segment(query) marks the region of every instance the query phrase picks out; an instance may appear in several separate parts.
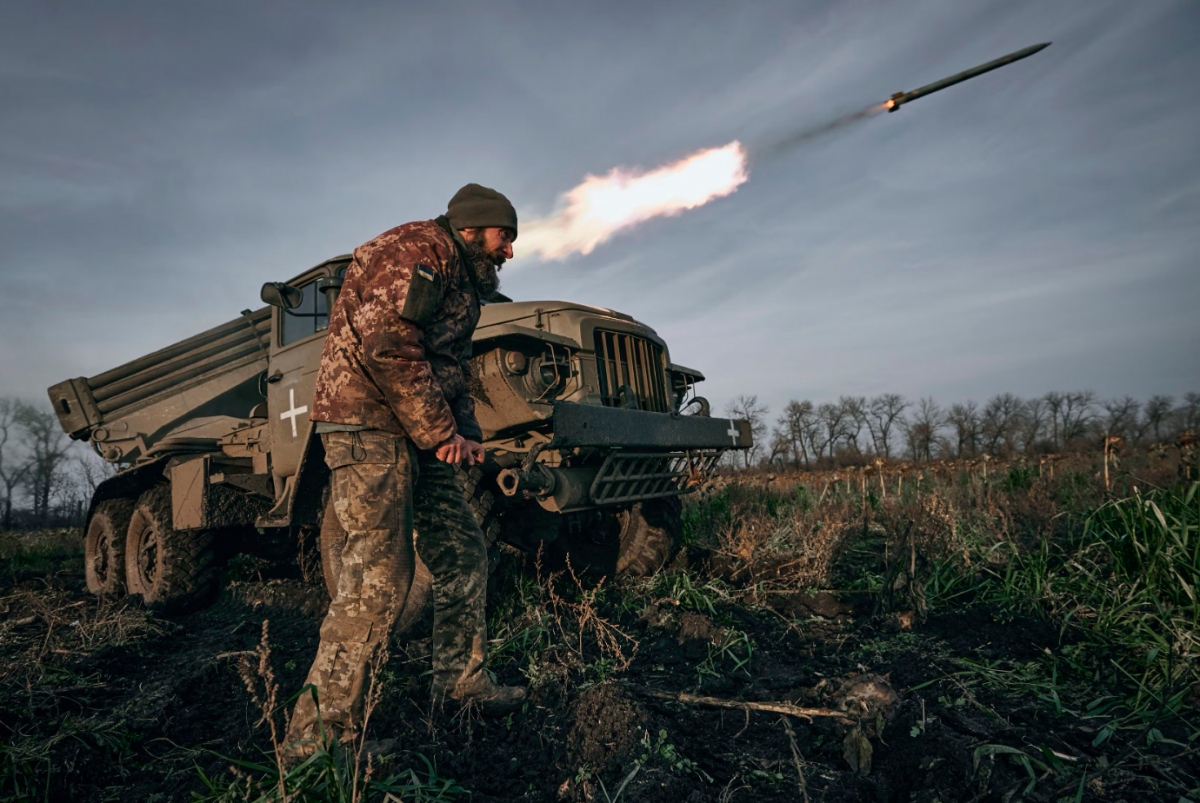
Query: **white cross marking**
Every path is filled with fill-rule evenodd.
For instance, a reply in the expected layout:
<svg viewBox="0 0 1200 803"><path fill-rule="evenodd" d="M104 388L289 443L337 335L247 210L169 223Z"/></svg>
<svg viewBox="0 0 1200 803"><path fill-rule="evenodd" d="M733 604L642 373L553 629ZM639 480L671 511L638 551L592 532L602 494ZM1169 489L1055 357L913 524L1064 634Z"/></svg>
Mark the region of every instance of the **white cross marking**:
<svg viewBox="0 0 1200 803"><path fill-rule="evenodd" d="M733 446L737 446L739 442L739 431L734 421L730 421L730 427L726 434L730 436L732 441Z"/></svg>
<svg viewBox="0 0 1200 803"><path fill-rule="evenodd" d="M291 419L292 438L298 437L298 432L296 420L297 416L308 412L308 406L303 406L297 407L295 404L295 391L293 387L289 391L290 409L281 414L281 420Z"/></svg>

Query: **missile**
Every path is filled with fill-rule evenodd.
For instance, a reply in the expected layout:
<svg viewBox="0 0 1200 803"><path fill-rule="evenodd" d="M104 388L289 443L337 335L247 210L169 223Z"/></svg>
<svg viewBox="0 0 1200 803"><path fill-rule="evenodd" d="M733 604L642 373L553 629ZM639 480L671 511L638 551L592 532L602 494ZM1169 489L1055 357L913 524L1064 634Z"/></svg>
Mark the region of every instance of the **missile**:
<svg viewBox="0 0 1200 803"><path fill-rule="evenodd" d="M1052 43L1048 42L1028 47L938 81L931 83L909 92L896 92L883 105L890 112L896 111L904 104L946 88L953 85L1030 56L1047 47Z"/></svg>

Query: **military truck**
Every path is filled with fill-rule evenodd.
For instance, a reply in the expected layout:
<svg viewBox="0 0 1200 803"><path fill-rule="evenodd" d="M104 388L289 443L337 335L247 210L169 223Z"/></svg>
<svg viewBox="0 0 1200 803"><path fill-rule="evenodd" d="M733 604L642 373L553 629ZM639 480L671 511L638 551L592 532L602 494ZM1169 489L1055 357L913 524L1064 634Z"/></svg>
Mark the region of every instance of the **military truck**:
<svg viewBox="0 0 1200 803"><path fill-rule="evenodd" d="M64 432L89 443L102 458L123 467L94 491L84 528L87 587L97 594L135 594L159 609L189 609L212 598L222 560L242 550L273 555L305 534L319 543L324 578L334 593L345 535L326 504L330 474L308 416L329 317L351 257L347 254L323 262L287 282L266 282L260 295L267 306L93 377L66 380L48 390ZM489 542L564 560L614 576L650 574L673 557L679 537L679 497L712 475L723 453L752 444L747 421L712 418L706 400L694 394L702 373L670 362L667 344L649 327L620 312L570 302L502 300L484 305L474 338L472 393L485 441L485 463L459 472L461 481ZM410 613L428 592L429 574L420 565Z"/></svg>

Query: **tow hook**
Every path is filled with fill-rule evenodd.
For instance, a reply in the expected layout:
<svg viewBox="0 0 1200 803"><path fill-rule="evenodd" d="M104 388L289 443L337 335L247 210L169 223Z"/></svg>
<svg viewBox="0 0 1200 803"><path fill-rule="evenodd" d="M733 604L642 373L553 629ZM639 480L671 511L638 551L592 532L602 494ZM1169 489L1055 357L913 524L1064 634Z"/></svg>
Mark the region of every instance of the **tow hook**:
<svg viewBox="0 0 1200 803"><path fill-rule="evenodd" d="M535 497L543 498L553 494L557 485L555 476L552 472L540 463L534 463L527 468L513 469L504 469L498 475L496 481L502 492L509 497L515 496L519 491L530 491Z"/></svg>

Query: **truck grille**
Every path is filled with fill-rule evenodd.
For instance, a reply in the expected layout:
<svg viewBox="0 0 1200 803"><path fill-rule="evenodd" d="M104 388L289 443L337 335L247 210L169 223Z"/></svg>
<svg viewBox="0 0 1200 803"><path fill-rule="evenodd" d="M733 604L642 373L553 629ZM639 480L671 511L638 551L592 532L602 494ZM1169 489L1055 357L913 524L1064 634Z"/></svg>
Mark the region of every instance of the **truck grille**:
<svg viewBox="0 0 1200 803"><path fill-rule="evenodd" d="M654 341L628 334L597 329L595 333L595 347L600 393L605 407L632 407L635 401L637 409L655 412L671 412L670 401L666 381L666 363L663 349Z"/></svg>
<svg viewBox="0 0 1200 803"><path fill-rule="evenodd" d="M591 501L598 505L616 504L685 494L712 476L724 449L678 452L612 452L607 457L590 488Z"/></svg>

